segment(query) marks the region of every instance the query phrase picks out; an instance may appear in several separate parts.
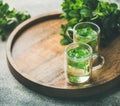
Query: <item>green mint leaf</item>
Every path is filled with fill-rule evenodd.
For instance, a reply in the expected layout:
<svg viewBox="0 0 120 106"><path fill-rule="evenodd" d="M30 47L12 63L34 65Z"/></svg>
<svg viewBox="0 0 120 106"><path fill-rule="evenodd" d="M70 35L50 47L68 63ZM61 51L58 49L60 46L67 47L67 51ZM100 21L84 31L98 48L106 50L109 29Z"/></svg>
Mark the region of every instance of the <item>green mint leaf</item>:
<svg viewBox="0 0 120 106"><path fill-rule="evenodd" d="M0 6L4 3L2 2L4 1L0 0Z"/></svg>
<svg viewBox="0 0 120 106"><path fill-rule="evenodd" d="M63 45L66 45L70 43L71 42L67 39L63 39L65 38L61 39L60 43Z"/></svg>
<svg viewBox="0 0 120 106"><path fill-rule="evenodd" d="M0 10L4 13L7 13L9 9L9 5L6 3L2 6L2 10Z"/></svg>
<svg viewBox="0 0 120 106"><path fill-rule="evenodd" d="M92 12L88 9L86 8L82 8L84 9L81 9L80 14L84 17L90 17L91 13Z"/></svg>

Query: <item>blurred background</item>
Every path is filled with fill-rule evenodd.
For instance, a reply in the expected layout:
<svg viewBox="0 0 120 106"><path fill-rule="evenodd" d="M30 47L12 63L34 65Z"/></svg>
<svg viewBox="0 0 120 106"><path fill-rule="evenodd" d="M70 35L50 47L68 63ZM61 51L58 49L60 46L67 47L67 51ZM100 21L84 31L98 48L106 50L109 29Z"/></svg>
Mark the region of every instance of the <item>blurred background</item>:
<svg viewBox="0 0 120 106"><path fill-rule="evenodd" d="M60 11L61 9L60 4L61 6L62 0L19 0L21 1L17 0L3 0L3 2L5 2L9 3L11 8L15 7L17 10L27 11L29 13L33 16L35 16L39 14L50 12L56 11Z"/></svg>

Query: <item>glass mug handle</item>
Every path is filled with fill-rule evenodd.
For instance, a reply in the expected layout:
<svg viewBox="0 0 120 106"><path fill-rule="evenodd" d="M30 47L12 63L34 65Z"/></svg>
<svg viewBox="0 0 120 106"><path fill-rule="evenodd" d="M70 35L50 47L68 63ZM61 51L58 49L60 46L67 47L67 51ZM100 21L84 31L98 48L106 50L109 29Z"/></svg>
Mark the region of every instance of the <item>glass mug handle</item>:
<svg viewBox="0 0 120 106"><path fill-rule="evenodd" d="M92 71L94 71L98 69L102 68L105 62L105 60L103 56L99 55L99 57L97 58L102 59L100 61L102 62L98 65L94 67L92 67Z"/></svg>
<svg viewBox="0 0 120 106"><path fill-rule="evenodd" d="M69 31L71 31L74 35L74 30L72 28L68 28L66 32L66 34L71 41L73 41L73 37L70 36Z"/></svg>

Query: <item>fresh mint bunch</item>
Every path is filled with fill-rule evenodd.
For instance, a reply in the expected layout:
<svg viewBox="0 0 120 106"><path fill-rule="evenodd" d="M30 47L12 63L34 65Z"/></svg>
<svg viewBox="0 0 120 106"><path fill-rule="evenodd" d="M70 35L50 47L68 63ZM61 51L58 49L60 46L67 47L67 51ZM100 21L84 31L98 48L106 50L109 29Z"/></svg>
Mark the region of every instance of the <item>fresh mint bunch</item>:
<svg viewBox="0 0 120 106"><path fill-rule="evenodd" d="M61 25L61 30L60 34L64 37L63 38L60 42L62 43L60 44L68 44L72 42L72 40L67 36L66 32L68 28L73 28L74 25L80 22L83 22L88 21L96 23L101 28L100 41L100 46L106 46L114 40L120 33L120 11L117 4L116 3L112 3L106 2L102 0L64 0L62 4L61 3L63 14L62 12L61 18L67 20L67 24L63 25ZM71 32L70 36L73 36Z"/></svg>
<svg viewBox="0 0 120 106"><path fill-rule="evenodd" d="M18 25L22 22L31 17L30 16L28 13L17 11L15 8L11 10L9 8L9 4L5 3L4 4L2 0L0 0L0 39L4 40L2 41L6 40L9 35L17 25Z"/></svg>

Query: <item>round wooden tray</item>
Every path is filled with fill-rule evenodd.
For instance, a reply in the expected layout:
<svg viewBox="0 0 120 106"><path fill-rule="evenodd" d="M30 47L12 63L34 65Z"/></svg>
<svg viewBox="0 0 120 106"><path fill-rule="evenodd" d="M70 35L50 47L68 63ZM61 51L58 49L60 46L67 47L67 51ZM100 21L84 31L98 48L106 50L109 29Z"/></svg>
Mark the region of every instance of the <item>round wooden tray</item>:
<svg viewBox="0 0 120 106"><path fill-rule="evenodd" d="M49 14L35 17L28 20L23 23L16 28L11 34L8 40L7 45L7 58L9 67L12 73L15 77L18 80L25 85L34 90L42 94L43 94L54 97L83 97L92 96L103 92L109 89L119 83L120 83L120 38L118 38L108 47L102 50L101 49L101 53L105 58L105 63L104 67L99 70L93 72L92 80L86 84L77 86L70 85L66 82L64 72L64 54L63 54L65 46L60 45L60 39L62 38L59 34L61 28L61 24L65 24L66 22L60 19L59 20L60 13L51 13Z"/></svg>

